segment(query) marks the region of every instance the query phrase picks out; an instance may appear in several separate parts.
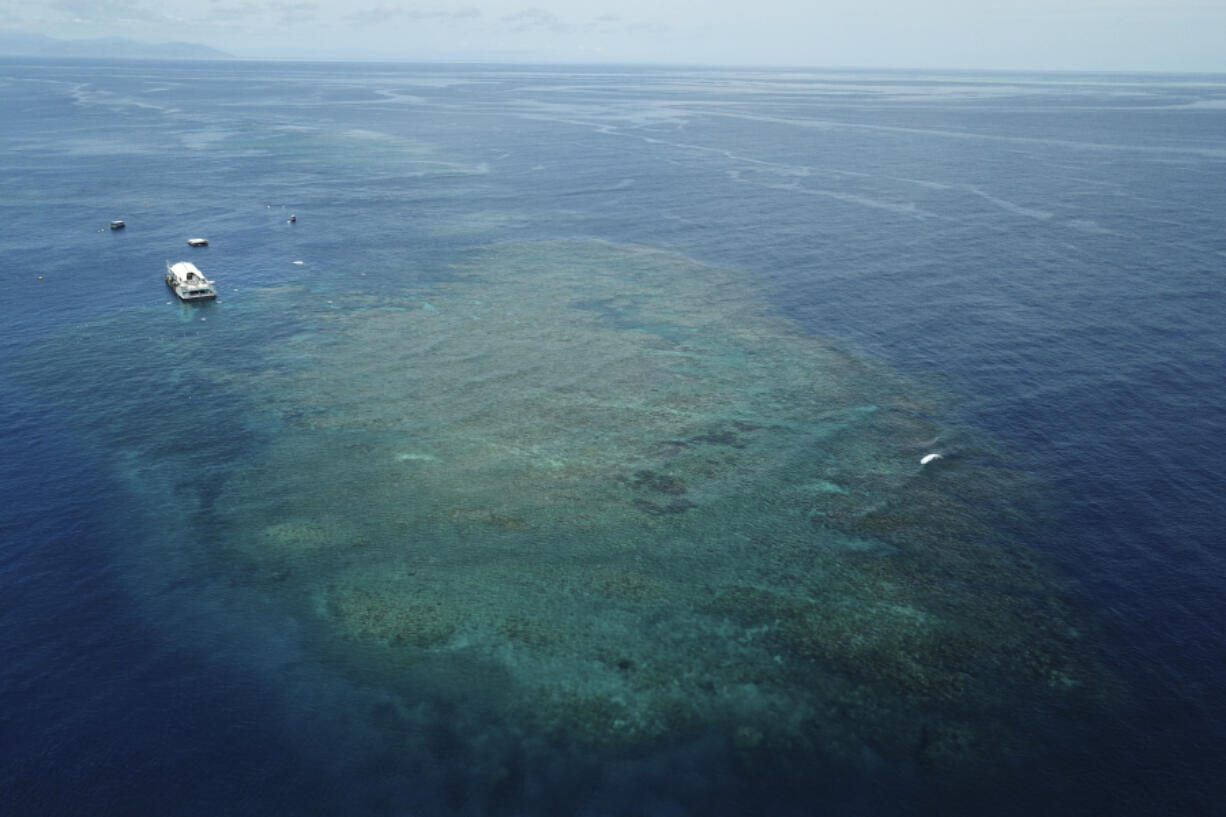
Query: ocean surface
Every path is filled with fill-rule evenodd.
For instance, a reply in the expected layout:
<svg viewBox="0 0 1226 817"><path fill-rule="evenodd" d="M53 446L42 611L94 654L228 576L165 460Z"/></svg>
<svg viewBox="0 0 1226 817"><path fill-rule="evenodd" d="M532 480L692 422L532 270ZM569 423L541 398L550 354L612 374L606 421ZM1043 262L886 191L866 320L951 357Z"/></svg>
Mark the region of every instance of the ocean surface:
<svg viewBox="0 0 1226 817"><path fill-rule="evenodd" d="M1226 788L1226 76L921 73L433 65L38 61L0 60L0 813L7 815L941 815L1222 814ZM166 262L192 260L217 284L215 303L179 304L161 281Z"/></svg>

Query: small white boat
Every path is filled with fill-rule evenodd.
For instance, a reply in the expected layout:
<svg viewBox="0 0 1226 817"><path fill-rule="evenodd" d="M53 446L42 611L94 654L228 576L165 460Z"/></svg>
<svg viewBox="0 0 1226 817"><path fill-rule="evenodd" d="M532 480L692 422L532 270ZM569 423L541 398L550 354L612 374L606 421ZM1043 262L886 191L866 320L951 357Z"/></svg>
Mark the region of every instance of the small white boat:
<svg viewBox="0 0 1226 817"><path fill-rule="evenodd" d="M208 246L208 240L204 238L189 238L187 242L190 246L195 247L199 247Z"/></svg>
<svg viewBox="0 0 1226 817"><path fill-rule="evenodd" d="M114 220L110 222L110 230L118 230L123 229L127 226L123 220Z"/></svg>
<svg viewBox="0 0 1226 817"><path fill-rule="evenodd" d="M182 301L212 300L218 296L213 286L213 281L208 280L198 268L190 262L182 261L173 264L167 263L167 271L165 277L166 284Z"/></svg>

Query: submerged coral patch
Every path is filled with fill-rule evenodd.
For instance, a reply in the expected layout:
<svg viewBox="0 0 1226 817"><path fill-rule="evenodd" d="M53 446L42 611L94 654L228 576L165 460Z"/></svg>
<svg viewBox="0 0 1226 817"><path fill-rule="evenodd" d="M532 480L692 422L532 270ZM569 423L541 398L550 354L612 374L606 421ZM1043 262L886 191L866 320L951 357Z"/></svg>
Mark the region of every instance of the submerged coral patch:
<svg viewBox="0 0 1226 817"><path fill-rule="evenodd" d="M440 600L417 597L406 588L342 585L330 589L327 602L328 613L351 637L370 638L390 647L406 646L429 647L445 642L456 630L459 619L457 613Z"/></svg>
<svg viewBox="0 0 1226 817"><path fill-rule="evenodd" d="M398 689L420 683L521 729L591 746L624 746L715 732L744 757L780 752L859 763L869 750L944 766L972 767L1018 749L1029 705L1066 706L1093 684L1094 669L1082 655L1062 586L1001 531L1025 523L1032 486L981 441L945 424L943 397L801 330L775 313L743 276L649 249L584 240L491 245L457 262L447 283L378 299L356 292L268 354L293 352L275 378L218 371L216 380L276 414L288 429L269 444L262 466L233 474L216 504L235 543L255 529L260 547L234 546L226 552L242 562L292 552L296 568L267 590L309 621L322 652L347 654L342 668L366 684ZM960 453L935 469L916 466L928 440L964 435ZM413 656L412 662L377 660L379 652Z"/></svg>
<svg viewBox="0 0 1226 817"><path fill-rule="evenodd" d="M342 541L341 535L334 529L325 524L311 520L296 519L278 522L264 527L258 534L259 546L266 549L293 552L307 551L336 546Z"/></svg>

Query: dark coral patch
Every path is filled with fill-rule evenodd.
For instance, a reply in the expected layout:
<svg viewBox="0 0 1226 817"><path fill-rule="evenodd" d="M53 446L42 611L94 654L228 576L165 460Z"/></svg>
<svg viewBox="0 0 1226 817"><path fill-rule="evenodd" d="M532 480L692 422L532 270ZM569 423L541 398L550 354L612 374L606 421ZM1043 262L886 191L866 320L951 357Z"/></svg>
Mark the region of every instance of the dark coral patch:
<svg viewBox="0 0 1226 817"><path fill-rule="evenodd" d="M640 470L634 473L634 487L654 491L660 493L672 495L680 495L687 493L687 487L683 480L673 475L659 474L649 470Z"/></svg>
<svg viewBox="0 0 1226 817"><path fill-rule="evenodd" d="M746 444L738 438L734 432L725 430L723 431L715 431L690 438L690 442L718 445L724 445L736 448L744 448Z"/></svg>

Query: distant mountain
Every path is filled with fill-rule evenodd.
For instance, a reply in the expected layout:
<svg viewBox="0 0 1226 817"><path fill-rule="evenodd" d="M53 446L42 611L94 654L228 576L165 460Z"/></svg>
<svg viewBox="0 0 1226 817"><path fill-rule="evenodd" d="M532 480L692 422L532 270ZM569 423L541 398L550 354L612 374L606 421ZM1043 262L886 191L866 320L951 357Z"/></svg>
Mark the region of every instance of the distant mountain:
<svg viewBox="0 0 1226 817"><path fill-rule="evenodd" d="M9 56L163 59L230 59L232 55L203 45L183 42L161 43L144 43L116 37L76 40L61 40L38 34L18 32L0 32L0 55Z"/></svg>

